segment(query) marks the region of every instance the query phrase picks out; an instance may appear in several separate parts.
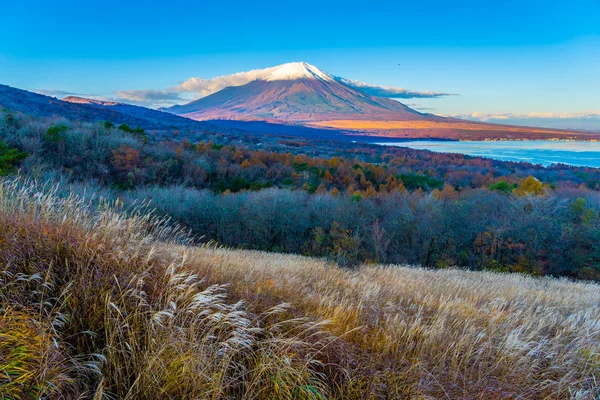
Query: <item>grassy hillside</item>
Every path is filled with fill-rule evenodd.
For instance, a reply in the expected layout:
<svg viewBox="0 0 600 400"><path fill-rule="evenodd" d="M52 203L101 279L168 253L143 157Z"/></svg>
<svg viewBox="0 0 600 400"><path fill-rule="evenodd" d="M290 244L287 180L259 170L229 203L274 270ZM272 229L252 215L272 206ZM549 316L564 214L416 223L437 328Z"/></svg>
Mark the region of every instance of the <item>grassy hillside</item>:
<svg viewBox="0 0 600 400"><path fill-rule="evenodd" d="M113 398L136 399L177 398L298 398L302 399L351 398L486 398L596 398L600 392L597 376L600 371L600 288L597 284L448 269L435 271L403 266L363 266L354 270L341 269L316 258L192 246L183 233L146 214L134 213L126 217L105 204L95 208L72 197L60 198L32 182L6 181L0 184L0 365L0 398Z"/></svg>

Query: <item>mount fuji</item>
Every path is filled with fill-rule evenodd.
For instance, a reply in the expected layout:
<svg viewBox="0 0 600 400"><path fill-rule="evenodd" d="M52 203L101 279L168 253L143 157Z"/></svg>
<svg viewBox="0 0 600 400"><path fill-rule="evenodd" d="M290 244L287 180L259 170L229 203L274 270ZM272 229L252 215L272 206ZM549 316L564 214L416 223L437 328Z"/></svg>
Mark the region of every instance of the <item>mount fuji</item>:
<svg viewBox="0 0 600 400"><path fill-rule="evenodd" d="M293 62L258 71L257 79L240 86L230 86L208 96L184 105L174 106L163 110L179 115L198 120L222 119L259 120L300 123L333 120L405 120L439 119L439 117L420 113L395 100L370 95L346 84L344 80L333 76L308 63L300 62Z"/></svg>
<svg viewBox="0 0 600 400"><path fill-rule="evenodd" d="M292 136L327 137L334 135L350 136L354 138L373 136L389 140L402 139L502 140L534 139L597 140L597 135L589 132L485 123L438 116L419 112L391 98L375 96L378 88L384 90L386 96L392 96L405 89L380 87L331 75L312 65L302 62L294 62L260 70L237 74L236 80L226 81L218 91L187 104L156 110L114 101L101 101L70 96L61 100L0 85L0 104L13 109L40 115L59 115L92 121L110 120L115 123L130 123L144 128L165 132L176 127L194 130L205 129L209 125L217 129L246 131L256 133L273 132ZM436 97L440 93L413 92L409 95ZM200 83L206 85L206 81L199 79Z"/></svg>

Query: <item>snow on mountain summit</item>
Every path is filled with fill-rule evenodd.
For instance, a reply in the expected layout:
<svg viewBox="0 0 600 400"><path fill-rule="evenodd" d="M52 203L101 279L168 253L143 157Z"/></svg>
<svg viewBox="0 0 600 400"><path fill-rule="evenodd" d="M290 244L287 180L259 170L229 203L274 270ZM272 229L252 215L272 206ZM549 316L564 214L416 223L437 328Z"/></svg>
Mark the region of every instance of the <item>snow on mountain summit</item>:
<svg viewBox="0 0 600 400"><path fill-rule="evenodd" d="M310 64L303 62L292 62L290 63L286 63L273 68L269 74L261 79L267 81L293 80L300 79L318 79L326 81L332 81L334 80L332 76L322 71L318 68Z"/></svg>
<svg viewBox="0 0 600 400"><path fill-rule="evenodd" d="M303 62L292 62L264 69L251 71L245 75L248 83L242 84L230 85L214 93L186 104L169 107L168 112L198 120L221 119L257 119L293 122L358 119L389 120L410 120L423 118L422 114L395 100L372 96L350 86L331 75L310 64Z"/></svg>

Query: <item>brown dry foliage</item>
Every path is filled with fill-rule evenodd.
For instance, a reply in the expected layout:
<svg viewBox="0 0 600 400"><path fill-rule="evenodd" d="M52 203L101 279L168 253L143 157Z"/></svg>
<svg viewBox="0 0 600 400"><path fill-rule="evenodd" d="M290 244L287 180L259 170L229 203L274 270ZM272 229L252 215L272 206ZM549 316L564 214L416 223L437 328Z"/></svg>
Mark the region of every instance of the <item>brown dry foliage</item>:
<svg viewBox="0 0 600 400"><path fill-rule="evenodd" d="M448 398L455 399L558 398L591 399L599 395L600 345L600 292L597 284L450 269L436 271L404 266L364 266L354 270L341 269L320 260L298 256L231 250L211 246L193 247L179 230L145 213L123 214L103 203L97 208L71 197L63 200L32 182L4 182L0 186L0 394L4 398L113 398L136 399L175 398L308 398Z"/></svg>

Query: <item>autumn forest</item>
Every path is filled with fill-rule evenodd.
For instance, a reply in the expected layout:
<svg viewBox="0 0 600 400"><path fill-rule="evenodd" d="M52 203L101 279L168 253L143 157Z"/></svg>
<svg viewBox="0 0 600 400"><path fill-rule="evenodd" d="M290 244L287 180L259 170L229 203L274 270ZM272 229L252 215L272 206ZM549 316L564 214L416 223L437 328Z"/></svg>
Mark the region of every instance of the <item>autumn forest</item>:
<svg viewBox="0 0 600 400"><path fill-rule="evenodd" d="M405 263L437 268L456 266L476 270L506 271L597 280L600 276L600 248L597 244L600 232L600 172L596 169L555 165L545 168L537 165L366 144L272 136L260 141L255 137L214 131L203 132L201 141L174 130L169 137L158 140L144 129L109 122L77 123L55 118L37 118L5 111L0 114L2 174L18 173L32 179L42 179L85 194L97 193L91 200L118 199L125 210L142 206L154 210L190 231L198 243L211 241L231 247L294 253L324 257L348 268L361 263Z"/></svg>

